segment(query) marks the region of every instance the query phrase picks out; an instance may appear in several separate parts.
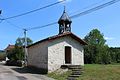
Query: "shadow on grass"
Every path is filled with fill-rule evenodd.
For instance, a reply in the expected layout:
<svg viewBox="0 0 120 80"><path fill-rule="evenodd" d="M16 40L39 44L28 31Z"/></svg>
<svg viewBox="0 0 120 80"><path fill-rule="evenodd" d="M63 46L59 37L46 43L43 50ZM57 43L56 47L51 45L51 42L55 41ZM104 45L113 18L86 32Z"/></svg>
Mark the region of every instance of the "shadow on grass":
<svg viewBox="0 0 120 80"><path fill-rule="evenodd" d="M47 70L42 69L33 67L22 67L18 68L10 68L13 70L20 73L25 73L38 74L47 74Z"/></svg>

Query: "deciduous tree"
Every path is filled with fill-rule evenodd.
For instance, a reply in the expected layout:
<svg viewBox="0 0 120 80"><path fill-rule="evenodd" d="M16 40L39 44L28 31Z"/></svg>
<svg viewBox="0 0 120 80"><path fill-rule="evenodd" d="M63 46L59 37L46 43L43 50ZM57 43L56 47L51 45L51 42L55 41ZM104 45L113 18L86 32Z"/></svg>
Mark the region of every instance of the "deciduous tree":
<svg viewBox="0 0 120 80"><path fill-rule="evenodd" d="M105 41L104 36L98 29L95 29L91 30L89 34L85 36L84 40L89 44L85 46L85 63L101 63L106 64L110 63L110 59L111 59L108 51L109 47L105 44L106 40Z"/></svg>
<svg viewBox="0 0 120 80"><path fill-rule="evenodd" d="M11 60L23 60L24 58L24 46L25 38L17 38L15 45L15 48L13 49L8 53L6 54L8 54L7 57ZM33 41L29 38L27 38L27 45L33 44L32 43Z"/></svg>

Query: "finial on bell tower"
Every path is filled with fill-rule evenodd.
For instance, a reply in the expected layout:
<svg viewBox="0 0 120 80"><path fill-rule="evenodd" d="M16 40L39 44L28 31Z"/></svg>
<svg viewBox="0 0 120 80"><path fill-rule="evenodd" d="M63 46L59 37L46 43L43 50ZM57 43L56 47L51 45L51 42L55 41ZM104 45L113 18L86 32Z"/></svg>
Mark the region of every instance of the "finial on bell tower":
<svg viewBox="0 0 120 80"><path fill-rule="evenodd" d="M59 34L62 34L66 32L71 32L71 24L72 22L70 18L66 12L66 6L64 6L64 10L63 13L58 22L59 26Z"/></svg>
<svg viewBox="0 0 120 80"><path fill-rule="evenodd" d="M66 12L66 6L64 4L64 12Z"/></svg>

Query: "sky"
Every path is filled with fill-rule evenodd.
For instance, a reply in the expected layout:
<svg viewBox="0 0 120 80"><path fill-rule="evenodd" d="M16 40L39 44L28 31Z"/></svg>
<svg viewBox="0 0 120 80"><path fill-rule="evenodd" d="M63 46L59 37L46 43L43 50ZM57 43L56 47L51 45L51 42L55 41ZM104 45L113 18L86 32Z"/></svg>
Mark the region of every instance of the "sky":
<svg viewBox="0 0 120 80"><path fill-rule="evenodd" d="M9 19L6 21L13 23L11 24L9 24L4 20L5 21L0 21L0 50L1 50L5 49L8 45L9 44L15 44L16 39L19 37L24 37L23 32L23 28L33 28L33 27L45 25L53 22L57 22L62 14L64 9L64 5L66 6L66 10L69 16L75 15L76 14L87 10L99 5L107 2L112 0L67 0L66 2L58 4L42 10L37 11L33 13L28 14L23 16L11 19ZM119 37L120 29L120 2L118 2L114 4L107 7L93 12L89 14L77 17L78 18L71 19L72 21L72 32L78 36L83 39L92 29L96 29L100 30L103 35L104 33L104 38L106 39L108 46L113 47L120 47L120 35ZM32 10L54 3L62 0L0 0L0 10L2 10L2 15L1 13L0 18L5 18L16 15ZM27 36L31 38L33 41L34 42L41 40L50 36L57 35L59 30L58 25L59 24L56 24L54 25L38 29L27 31ZM12 26L14 25L12 24L17 25L16 26Z"/></svg>

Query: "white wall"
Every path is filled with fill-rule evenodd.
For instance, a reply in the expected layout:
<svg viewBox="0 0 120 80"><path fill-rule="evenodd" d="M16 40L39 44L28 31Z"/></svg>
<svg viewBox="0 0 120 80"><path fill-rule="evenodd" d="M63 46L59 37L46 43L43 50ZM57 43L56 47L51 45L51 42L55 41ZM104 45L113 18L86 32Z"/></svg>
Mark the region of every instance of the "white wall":
<svg viewBox="0 0 120 80"><path fill-rule="evenodd" d="M71 52L72 56L72 63L70 64L77 65L84 65L83 49L83 47L79 42L75 40L70 37L65 37L61 38L51 41L48 46L48 68L49 72L53 71L60 68L62 64L63 66L65 63L65 46L70 46L72 50Z"/></svg>
<svg viewBox="0 0 120 80"><path fill-rule="evenodd" d="M44 43L40 43L35 45L28 48L28 66L32 66L44 69L48 69L48 56L47 52L48 54L48 50L47 46L48 42L42 42Z"/></svg>

